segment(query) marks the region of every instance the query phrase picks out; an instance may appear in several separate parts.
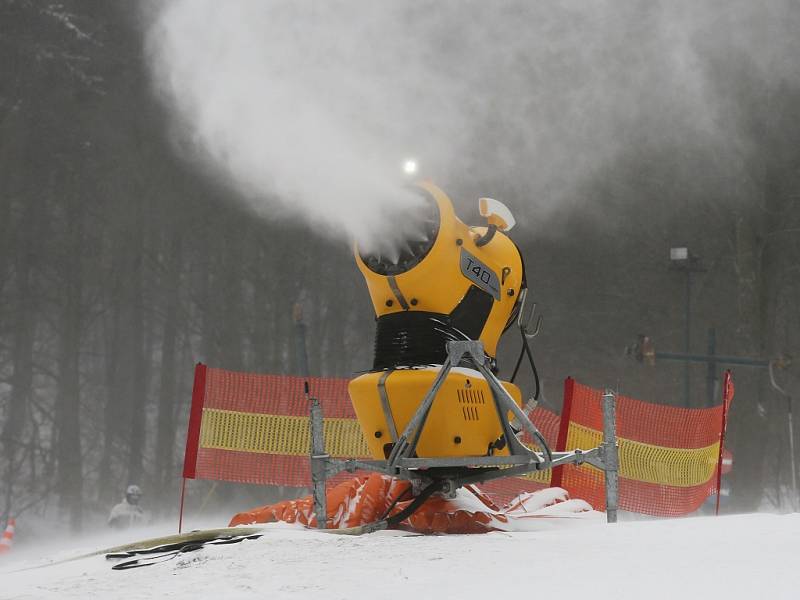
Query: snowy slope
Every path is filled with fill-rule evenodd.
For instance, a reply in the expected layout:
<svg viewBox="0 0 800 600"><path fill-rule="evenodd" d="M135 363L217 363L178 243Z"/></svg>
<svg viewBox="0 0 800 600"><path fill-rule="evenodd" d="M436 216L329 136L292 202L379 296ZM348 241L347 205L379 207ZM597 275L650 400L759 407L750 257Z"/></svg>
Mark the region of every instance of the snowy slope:
<svg viewBox="0 0 800 600"><path fill-rule="evenodd" d="M588 522L579 527L549 526L538 532L488 534L471 536L406 536L393 532L381 532L367 536L346 537L273 526L262 539L204 549L166 563L129 571L113 572L104 557L94 557L35 570L8 572L33 563L10 563L7 557L0 565L0 599L91 598L163 598L167 599L228 598L408 599L447 598L488 600L513 594L521 598L577 599L602 598L648 600L685 598L800 599L800 514L779 516L760 514L715 518L711 517L623 523L610 525Z"/></svg>

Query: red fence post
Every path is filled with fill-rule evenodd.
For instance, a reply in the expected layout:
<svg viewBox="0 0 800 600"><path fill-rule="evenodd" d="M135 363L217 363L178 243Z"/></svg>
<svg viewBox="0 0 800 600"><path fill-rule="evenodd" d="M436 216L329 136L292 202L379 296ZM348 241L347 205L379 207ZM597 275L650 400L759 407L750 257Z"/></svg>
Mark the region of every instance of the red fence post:
<svg viewBox="0 0 800 600"><path fill-rule="evenodd" d="M567 377L564 382L564 393L559 430L555 449L558 453L565 451L569 426L574 390L575 379ZM564 466L560 466L553 469L550 483L551 487L562 487L563 473Z"/></svg>
<svg viewBox="0 0 800 600"><path fill-rule="evenodd" d="M183 473L183 477L189 479L195 478L197 457L199 445L199 438L203 407L205 398L207 366L198 362L195 369L195 373L190 414L185 451Z"/></svg>
<svg viewBox="0 0 800 600"><path fill-rule="evenodd" d="M186 478L182 478L182 482L180 499L179 516L179 521L178 534L182 533L182 525L184 508L184 504L186 483Z"/></svg>
<svg viewBox="0 0 800 600"><path fill-rule="evenodd" d="M731 371L727 370L724 375L723 380L723 392L722 413L717 470L717 494L715 512L716 517L719 513L721 492L721 481L724 443L726 430L727 414L730 403L733 400L734 388Z"/></svg>
<svg viewBox="0 0 800 600"><path fill-rule="evenodd" d="M185 450L179 516L179 533L181 532L182 526L186 479L194 479L196 474L196 467L199 444L199 439L203 408L205 399L207 366L201 363L196 363L192 398Z"/></svg>

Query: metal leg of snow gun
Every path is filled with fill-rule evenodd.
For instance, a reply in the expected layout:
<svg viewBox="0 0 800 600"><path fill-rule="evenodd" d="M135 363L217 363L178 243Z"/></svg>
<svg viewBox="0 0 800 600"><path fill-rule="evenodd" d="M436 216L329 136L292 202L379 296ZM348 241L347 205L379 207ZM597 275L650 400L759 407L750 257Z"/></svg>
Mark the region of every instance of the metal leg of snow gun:
<svg viewBox="0 0 800 600"><path fill-rule="evenodd" d="M359 469L375 471L411 481L424 499L436 492L452 495L460 487L506 477L524 475L533 471L550 469L562 465L587 463L605 471L608 522L616 522L618 487L618 463L613 392L607 391L603 398L604 441L600 446L587 450L577 449L564 452L552 451L543 436L524 412L514 401L487 365L482 342L470 340L448 342L448 354L431 387L396 442L386 460L333 459L324 453L321 409L312 402L312 478L314 485L314 509L316 515L325 515L324 481L327 477L343 471L353 472ZM471 363L483 376L489 384L501 427L503 439L510 449L507 456L475 456L424 458L415 457L416 448L436 396L451 369L465 362ZM365 533L385 528L391 524L388 518L378 522L336 533ZM539 450L530 449L519 440L523 430L531 436ZM402 513L402 519L408 518L423 502L415 502ZM519 432L513 428L508 416L511 412Z"/></svg>
<svg viewBox="0 0 800 600"><path fill-rule="evenodd" d="M317 521L317 527L325 530L327 523L326 488L326 470L330 456L325 453L323 413L318 398L311 398L310 416L311 426L311 474L313 487L314 511Z"/></svg>
<svg viewBox="0 0 800 600"><path fill-rule="evenodd" d="M617 522L618 497L618 470L619 464L616 431L616 412L615 408L616 398L613 391L606 389L602 399L603 425L603 441L601 447L602 468L604 472L607 522L612 523Z"/></svg>

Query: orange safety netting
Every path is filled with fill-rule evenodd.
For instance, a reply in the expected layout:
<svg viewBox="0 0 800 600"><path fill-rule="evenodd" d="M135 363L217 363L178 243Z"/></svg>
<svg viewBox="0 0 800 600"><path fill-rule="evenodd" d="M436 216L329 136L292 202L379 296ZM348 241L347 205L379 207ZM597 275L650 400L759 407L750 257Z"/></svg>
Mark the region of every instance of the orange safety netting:
<svg viewBox="0 0 800 600"><path fill-rule="evenodd" d="M310 484L309 450L310 446L309 404L304 391L305 378L257 374L229 371L197 365L184 466L184 477L245 483L302 487ZM368 452L349 399L346 379L308 378L310 393L320 399L324 411L327 448L333 457L366 457Z"/></svg>
<svg viewBox="0 0 800 600"><path fill-rule="evenodd" d="M185 455L183 476L188 479L202 479L308 488L311 482L309 456L310 443L309 404L304 391L305 378L236 372L197 365L195 383ZM334 458L371 458L347 392L349 380L336 378L308 378L310 395L319 398L323 410L326 450ZM539 490L549 486L549 473L543 472L529 478L511 478L485 484L482 489L491 494L500 502L507 501L522 492ZM536 409L532 416L550 444L555 443L559 425L559 416L543 409ZM351 478L352 474L342 473L331 479L334 484Z"/></svg>
<svg viewBox="0 0 800 600"><path fill-rule="evenodd" d="M309 406L303 378L234 372L197 365L183 477L248 483L297 487L310 487L310 443ZM655 405L621 396L617 400L617 423L620 451L620 509L656 515L675 515L693 512L716 488L716 474L722 414L721 406L708 409L685 409ZM601 392L568 379L565 388L565 418L539 407L530 416L552 448L563 450L597 447L602 441ZM347 392L348 379L308 378L310 394L318 398L323 408L326 450L332 457L370 457ZM597 509L604 509L603 472L589 466L557 468L552 477L549 471L484 483L480 489L501 504L524 492L531 492L552 486L565 488L573 497L584 499ZM352 475L344 473L332 478L331 485L351 479ZM527 436L522 441L533 447Z"/></svg>
<svg viewBox="0 0 800 600"><path fill-rule="evenodd" d="M690 409L653 404L620 395L616 397L617 434L619 447L619 509L659 516L683 515L697 510L709 496L717 492L717 475L724 404L704 409ZM565 389L563 417L558 443L559 449L590 448L602 442L602 392L567 378ZM604 478L602 471L589 465L575 466L570 465L555 469L552 485L562 486L575 496L583 498L599 510L605 509ZM732 396L732 387L726 390L728 404Z"/></svg>

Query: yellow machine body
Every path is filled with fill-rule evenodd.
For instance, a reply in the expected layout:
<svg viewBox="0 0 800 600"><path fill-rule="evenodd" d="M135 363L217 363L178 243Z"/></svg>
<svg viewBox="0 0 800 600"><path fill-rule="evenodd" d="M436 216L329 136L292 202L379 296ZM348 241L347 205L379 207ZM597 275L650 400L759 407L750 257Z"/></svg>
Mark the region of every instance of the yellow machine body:
<svg viewBox="0 0 800 600"><path fill-rule="evenodd" d="M423 182L417 185L427 201L435 203L438 223L433 244L425 248L420 257L413 257L400 268L375 261L370 265L356 248L356 262L365 279L375 312L377 323L375 364L372 371L351 381L349 391L353 406L372 454L377 459L385 458L393 443L391 421L397 434L401 434L433 383L439 365L444 361L446 340L437 337L444 328L451 339L480 339L491 362L495 359L499 338L513 317L524 279L522 260L515 243L490 219L486 227L470 227L459 220L447 195L431 182ZM505 452L490 447L503 433L488 383L477 371L457 367L450 372L434 401L417 446L417 457L483 456ZM502 382L518 405L521 401L520 390L511 383ZM413 348L416 336L424 340L422 347ZM388 358L379 355L393 352L396 345L402 349ZM424 347L428 339L435 348ZM425 354L417 362L413 358Z"/></svg>
<svg viewBox="0 0 800 600"><path fill-rule="evenodd" d="M417 186L437 203L440 218L438 236L428 254L413 268L394 277L395 288L405 299L410 311L426 311L435 313L450 314L464 298L473 282L462 274L460 267L461 255L465 251L478 259L501 281L494 304L479 337L487 354L496 357L497 344L517 300L524 276L521 256L514 242L504 234L495 235L486 245L479 247L475 242L487 232L487 227L469 227L456 216L451 200L446 193L431 182L421 182ZM388 277L375 273L365 263L357 250L354 255L358 268L364 276L377 317L406 310L393 289Z"/></svg>
<svg viewBox="0 0 800 600"><path fill-rule="evenodd" d="M417 455L425 458L457 456L486 456L490 446L502 433L495 407L491 400L491 392L487 383L479 372L467 369L455 369L448 375L433 404L417 447ZM381 459L386 457L392 439L386 413L393 419L397 432L401 433L434 381L437 369L393 370L385 379L383 386L389 410L385 412L381 397L380 382L384 372L368 373L350 381L349 390L355 411L373 458ZM504 386L519 405L521 400L520 391L514 384L504 382ZM507 454L507 449L494 451L495 455Z"/></svg>

